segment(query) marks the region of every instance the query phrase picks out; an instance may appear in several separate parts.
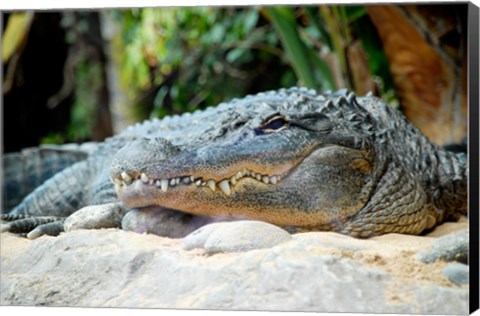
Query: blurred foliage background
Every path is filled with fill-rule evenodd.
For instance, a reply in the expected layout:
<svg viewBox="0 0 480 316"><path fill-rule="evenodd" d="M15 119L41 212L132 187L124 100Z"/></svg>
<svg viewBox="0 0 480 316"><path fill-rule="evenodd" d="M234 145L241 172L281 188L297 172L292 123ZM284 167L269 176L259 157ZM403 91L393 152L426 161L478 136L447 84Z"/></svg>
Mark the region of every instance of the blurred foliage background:
<svg viewBox="0 0 480 316"><path fill-rule="evenodd" d="M323 91L346 88L362 95L370 91L397 107L405 97L399 88L402 76L392 72L392 64L395 60L385 47L389 34L379 32L381 26L372 19L371 8L362 5L334 6L313 5L298 7L222 7L152 8L121 10L47 12L13 12L4 14L2 45L4 116L4 151L11 151L41 143L59 143L92 140L102 140L130 124L144 119L191 111L261 91L299 85ZM445 42L459 51L464 43L449 44L443 37L453 29L439 31L431 26L425 26L419 31L437 51ZM402 14L408 18L406 24L423 25L415 22L432 20L432 15ZM461 52L455 51L453 83L461 77ZM444 9L458 20L466 17L466 6ZM455 30L461 34L465 33L458 21ZM430 42L432 33L439 40L437 44ZM412 43L414 52L419 43ZM446 18L439 15L434 19ZM463 111L455 108L455 113Z"/></svg>
<svg viewBox="0 0 480 316"><path fill-rule="evenodd" d="M114 57L119 64L122 87L134 101L138 115L162 116L166 114L186 111L264 90L299 85L321 90L335 89L339 87L363 90L378 89L378 93L385 95L392 92L393 86L388 70L388 65L378 38L368 18L365 8L360 6L343 7L303 7L297 8L289 7L213 8L182 8L150 9L113 12L113 22L121 29L114 41ZM366 35L363 40L374 56L366 66L377 85L371 84L367 89L348 74L349 59L344 52L353 42L359 40L362 33Z"/></svg>

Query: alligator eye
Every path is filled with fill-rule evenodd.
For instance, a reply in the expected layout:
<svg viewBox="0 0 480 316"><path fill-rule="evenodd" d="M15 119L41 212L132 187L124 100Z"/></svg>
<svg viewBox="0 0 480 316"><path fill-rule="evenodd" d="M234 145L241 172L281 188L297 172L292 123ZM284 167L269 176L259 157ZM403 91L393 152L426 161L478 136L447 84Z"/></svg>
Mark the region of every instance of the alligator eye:
<svg viewBox="0 0 480 316"><path fill-rule="evenodd" d="M264 133L269 133L281 130L287 128L289 123L283 116L279 115L275 115L268 120L261 126L260 130Z"/></svg>

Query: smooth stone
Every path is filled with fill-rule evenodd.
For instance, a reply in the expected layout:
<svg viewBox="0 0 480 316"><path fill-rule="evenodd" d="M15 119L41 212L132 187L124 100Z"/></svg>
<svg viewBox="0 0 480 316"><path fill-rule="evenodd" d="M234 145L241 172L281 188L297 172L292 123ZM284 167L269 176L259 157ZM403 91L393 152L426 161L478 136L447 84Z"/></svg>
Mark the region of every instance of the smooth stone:
<svg viewBox="0 0 480 316"><path fill-rule="evenodd" d="M448 279L453 283L460 286L460 285L469 284L469 266L464 264L458 263L451 263L443 268L442 272L443 272L444 276Z"/></svg>
<svg viewBox="0 0 480 316"><path fill-rule="evenodd" d="M196 248L203 248L208 254L234 252L243 252L255 249L269 248L292 239L291 235L286 231L274 225L265 222L257 221L233 221L231 222L222 222L210 224L200 228L189 235L183 240L184 249L188 250Z"/></svg>
<svg viewBox="0 0 480 316"><path fill-rule="evenodd" d="M120 227L122 219L126 212L125 208L119 203L106 203L108 204L85 206L72 214L64 221L64 230L67 232L80 229L89 229L112 228L116 228Z"/></svg>
<svg viewBox="0 0 480 316"><path fill-rule="evenodd" d="M417 256L419 260L425 263L430 263L434 262L438 260L451 261L455 261L466 264L468 263L469 243L469 230L463 230L458 232L452 233L439 238L434 241L432 249L421 253Z"/></svg>

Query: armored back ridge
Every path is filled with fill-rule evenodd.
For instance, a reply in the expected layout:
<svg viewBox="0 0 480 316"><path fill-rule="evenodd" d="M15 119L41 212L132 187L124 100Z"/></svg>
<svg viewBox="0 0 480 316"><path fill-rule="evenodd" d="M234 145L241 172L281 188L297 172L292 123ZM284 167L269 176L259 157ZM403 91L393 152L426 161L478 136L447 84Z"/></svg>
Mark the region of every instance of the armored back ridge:
<svg viewBox="0 0 480 316"><path fill-rule="evenodd" d="M444 151L433 144L395 110L379 99L372 96L358 97L344 90L321 94L301 87L267 92L235 100L201 111L137 124L105 142L83 163L88 171L80 175L81 162L59 173L57 179L83 178L81 185L71 182L76 189L59 193L58 199L71 200L75 194L79 196L78 207L114 203L114 209L123 208L120 214L143 214L159 214L158 221L164 223L172 216L181 216L183 223L200 218L261 220L294 230L332 230L359 237L368 237L391 232L419 234L444 220L466 213L467 164L465 156ZM49 181L29 196L11 213L36 215L59 214L56 203L43 203L42 199L54 197L46 192L61 190ZM122 225L132 227L130 215L124 218ZM154 231L161 235L169 235L170 229ZM11 222L2 230L12 230Z"/></svg>

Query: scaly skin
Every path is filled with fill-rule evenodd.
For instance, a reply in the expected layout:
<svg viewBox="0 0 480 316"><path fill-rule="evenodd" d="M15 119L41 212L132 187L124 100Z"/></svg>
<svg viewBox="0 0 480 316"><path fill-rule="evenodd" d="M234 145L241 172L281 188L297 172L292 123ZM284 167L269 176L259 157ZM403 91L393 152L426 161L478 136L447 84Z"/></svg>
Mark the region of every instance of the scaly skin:
<svg viewBox="0 0 480 316"><path fill-rule="evenodd" d="M468 170L465 156L444 151L430 142L395 110L390 108L380 99L370 96L360 97L340 91L332 94L319 94L305 89L293 88L260 94L229 102L201 112L146 122L129 129L108 141L80 167L75 165L77 178L81 178L81 188L74 182L71 192L82 192L80 206L115 202L112 181L118 197L127 209L145 209L150 210L168 208L191 214L226 219L249 219L262 220L284 227L296 227L302 230L331 230L359 237L368 237L391 232L419 234L448 218L453 218L466 213L466 187ZM12 213L40 215L48 212L37 213L42 199L37 193L35 203L22 203ZM75 172L66 170L58 175L57 183L73 176ZM52 209L48 214L59 215L54 206L44 203ZM48 186L40 190L50 190Z"/></svg>
<svg viewBox="0 0 480 316"><path fill-rule="evenodd" d="M10 210L21 202L24 197L44 182L55 174L76 162L84 160L88 157L89 152L93 151L95 147L95 143L85 143L81 145L69 144L60 146L54 145L43 145L39 147L23 149L20 153L8 153L3 156L3 187L2 204L3 210Z"/></svg>

